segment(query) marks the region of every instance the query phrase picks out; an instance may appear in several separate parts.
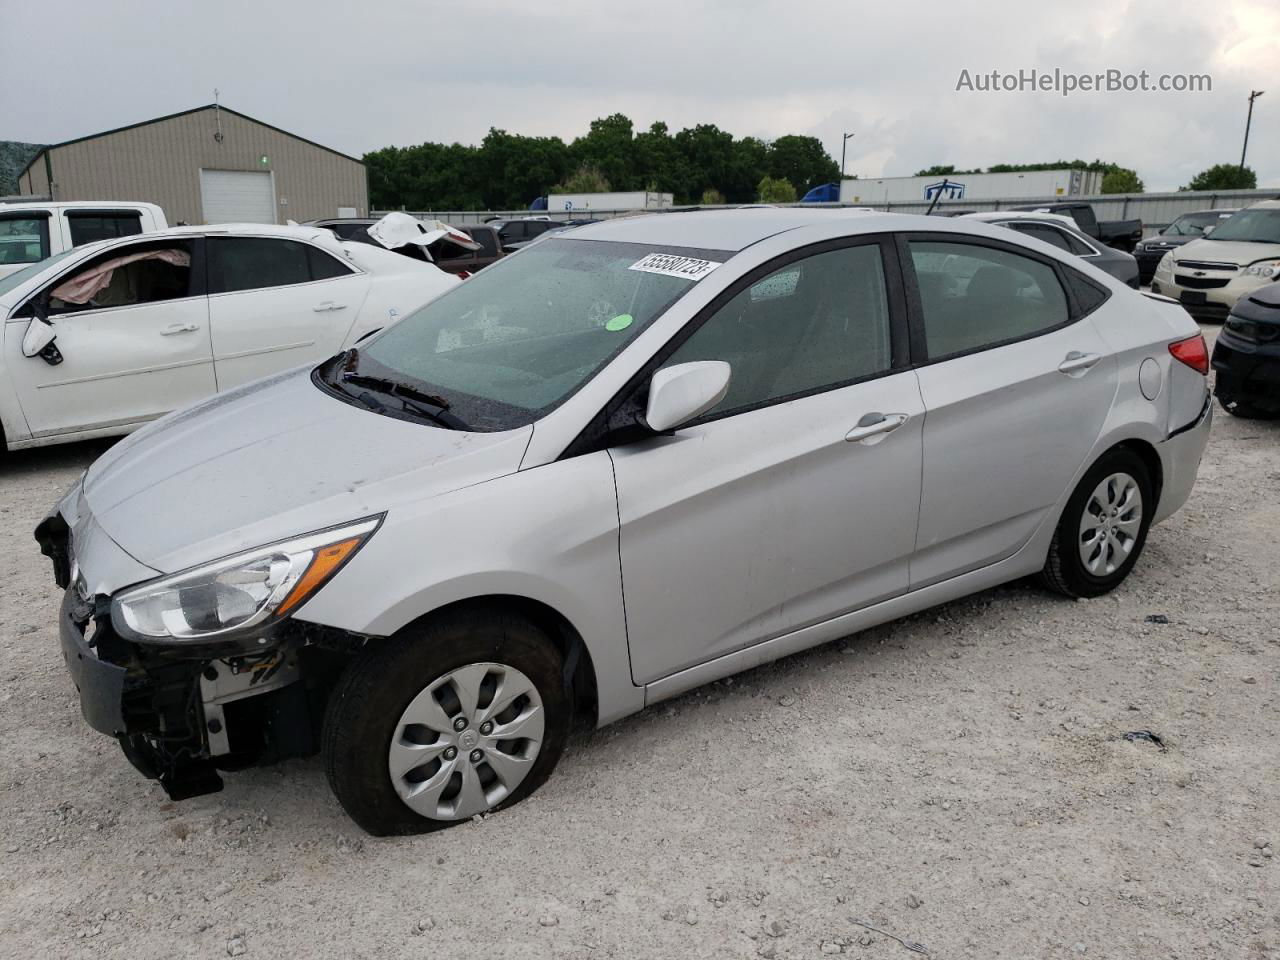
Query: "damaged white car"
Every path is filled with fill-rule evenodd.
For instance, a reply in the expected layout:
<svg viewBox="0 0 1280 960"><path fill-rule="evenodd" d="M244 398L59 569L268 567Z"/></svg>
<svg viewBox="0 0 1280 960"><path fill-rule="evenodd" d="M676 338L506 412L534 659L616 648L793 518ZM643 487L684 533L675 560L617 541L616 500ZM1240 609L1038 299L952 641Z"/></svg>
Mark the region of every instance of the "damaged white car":
<svg viewBox="0 0 1280 960"><path fill-rule="evenodd" d="M331 356L438 296L461 281L435 267L368 244L346 243L321 228L251 224L184 227L87 244L0 279L0 316L4 323L0 355L0 442L9 450L126 433L159 416L256 379Z"/></svg>

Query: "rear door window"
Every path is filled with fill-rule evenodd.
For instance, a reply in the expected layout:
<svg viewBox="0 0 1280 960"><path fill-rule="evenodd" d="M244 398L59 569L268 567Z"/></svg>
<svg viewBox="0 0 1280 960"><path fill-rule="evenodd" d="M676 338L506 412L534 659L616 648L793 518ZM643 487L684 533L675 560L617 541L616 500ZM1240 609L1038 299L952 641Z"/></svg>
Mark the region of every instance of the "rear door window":
<svg viewBox="0 0 1280 960"><path fill-rule="evenodd" d="M305 244L288 239L241 237L210 237L207 242L208 280L210 294L216 294L293 285L310 282L313 278L311 265Z"/></svg>
<svg viewBox="0 0 1280 960"><path fill-rule="evenodd" d="M101 240L142 234L141 217L139 211L79 211L71 210L66 213L66 218L70 231L72 245L77 246Z"/></svg>
<svg viewBox="0 0 1280 960"><path fill-rule="evenodd" d="M928 358L933 359L960 354L1036 336L1066 324L1071 320L1066 295L1053 267L1040 261L1000 249L958 242L911 240L909 246L919 291Z"/></svg>

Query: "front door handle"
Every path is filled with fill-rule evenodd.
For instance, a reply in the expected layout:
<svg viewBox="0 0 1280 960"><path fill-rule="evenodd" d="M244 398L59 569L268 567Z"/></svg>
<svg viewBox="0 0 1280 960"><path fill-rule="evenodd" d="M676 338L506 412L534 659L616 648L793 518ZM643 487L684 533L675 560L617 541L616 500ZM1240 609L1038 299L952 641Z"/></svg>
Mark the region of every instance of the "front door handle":
<svg viewBox="0 0 1280 960"><path fill-rule="evenodd" d="M313 307L313 312L325 312L342 310L346 308L345 304L336 303L332 301L326 301Z"/></svg>
<svg viewBox="0 0 1280 960"><path fill-rule="evenodd" d="M1065 374L1083 373L1093 367L1101 358L1101 354L1087 353L1082 353L1078 351L1070 351L1058 366L1058 370Z"/></svg>
<svg viewBox="0 0 1280 960"><path fill-rule="evenodd" d="M183 333L199 331L199 325L194 323L176 323L168 326L159 331L161 336L170 336Z"/></svg>
<svg viewBox="0 0 1280 960"><path fill-rule="evenodd" d="M885 414L877 412L865 414L859 421L857 425L846 434L845 441L875 443L880 438L901 426L909 419L909 415L900 413L896 414Z"/></svg>

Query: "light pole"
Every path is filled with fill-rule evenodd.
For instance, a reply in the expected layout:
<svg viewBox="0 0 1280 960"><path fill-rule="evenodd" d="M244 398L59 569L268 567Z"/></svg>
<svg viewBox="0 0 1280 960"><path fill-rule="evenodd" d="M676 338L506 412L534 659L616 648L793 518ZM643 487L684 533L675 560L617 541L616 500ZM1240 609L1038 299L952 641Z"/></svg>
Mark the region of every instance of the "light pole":
<svg viewBox="0 0 1280 960"><path fill-rule="evenodd" d="M844 179L845 173L845 163L847 140L856 135L853 133L844 133L842 143L841 175L841 179Z"/></svg>
<svg viewBox="0 0 1280 960"><path fill-rule="evenodd" d="M1242 172L1245 167L1245 157L1247 150L1247 146L1253 106L1255 98L1263 95L1264 91L1252 91L1248 97L1249 105L1240 166Z"/></svg>

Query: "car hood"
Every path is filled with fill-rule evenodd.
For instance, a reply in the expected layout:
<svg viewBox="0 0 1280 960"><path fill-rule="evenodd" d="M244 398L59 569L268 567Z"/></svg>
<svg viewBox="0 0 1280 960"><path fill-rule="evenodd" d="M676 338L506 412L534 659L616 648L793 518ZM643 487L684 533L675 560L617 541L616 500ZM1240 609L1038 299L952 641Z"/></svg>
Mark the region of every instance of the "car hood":
<svg viewBox="0 0 1280 960"><path fill-rule="evenodd" d="M1215 240L1208 238L1198 238L1181 246L1173 252L1175 262L1186 260L1199 260L1209 262L1228 262L1243 266L1262 260L1280 258L1280 244L1238 241Z"/></svg>
<svg viewBox="0 0 1280 960"><path fill-rule="evenodd" d="M228 392L150 424L113 447L87 471L84 500L104 532L139 562L167 573L250 548L355 519L393 510L399 506L517 471L532 434L532 426L502 433L469 433L382 416L335 398L312 382L309 368L293 371Z"/></svg>

